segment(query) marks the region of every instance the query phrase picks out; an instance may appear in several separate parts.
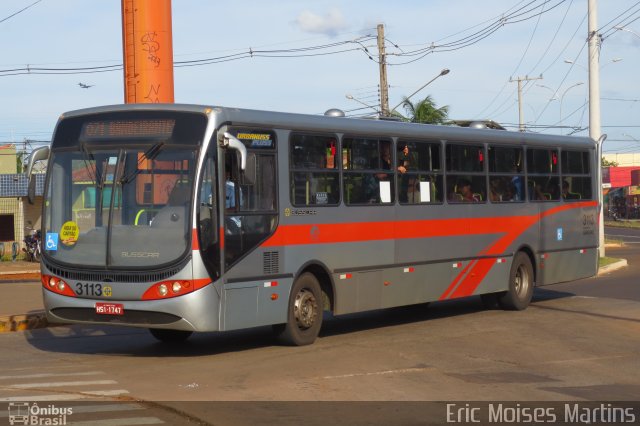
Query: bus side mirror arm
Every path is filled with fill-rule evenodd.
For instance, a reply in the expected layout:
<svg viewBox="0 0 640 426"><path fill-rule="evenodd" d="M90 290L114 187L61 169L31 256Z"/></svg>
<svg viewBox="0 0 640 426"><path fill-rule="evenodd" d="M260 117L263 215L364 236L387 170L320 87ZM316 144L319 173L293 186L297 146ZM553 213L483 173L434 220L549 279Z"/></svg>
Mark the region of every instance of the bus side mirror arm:
<svg viewBox="0 0 640 426"><path fill-rule="evenodd" d="M35 179L32 173L35 163L39 161L46 160L49 158L50 150L49 146L43 146L33 150L30 155L27 162L27 171L28 184L27 199L30 204L35 204Z"/></svg>
<svg viewBox="0 0 640 426"><path fill-rule="evenodd" d="M241 142L231 134L228 132L224 132L224 137L221 141L221 146L230 148L239 152L240 156L240 169L245 172L247 160L247 152L246 148L242 142Z"/></svg>

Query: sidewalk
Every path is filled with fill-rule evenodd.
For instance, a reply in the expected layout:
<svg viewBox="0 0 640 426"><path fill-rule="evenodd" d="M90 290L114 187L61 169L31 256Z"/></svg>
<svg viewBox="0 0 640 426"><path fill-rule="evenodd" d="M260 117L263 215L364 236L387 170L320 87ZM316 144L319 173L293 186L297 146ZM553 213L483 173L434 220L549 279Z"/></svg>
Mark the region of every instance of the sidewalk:
<svg viewBox="0 0 640 426"><path fill-rule="evenodd" d="M42 288L40 282L40 267L39 263L18 260L14 262L10 261L0 262L0 332L17 331L39 328L47 326L42 299Z"/></svg>

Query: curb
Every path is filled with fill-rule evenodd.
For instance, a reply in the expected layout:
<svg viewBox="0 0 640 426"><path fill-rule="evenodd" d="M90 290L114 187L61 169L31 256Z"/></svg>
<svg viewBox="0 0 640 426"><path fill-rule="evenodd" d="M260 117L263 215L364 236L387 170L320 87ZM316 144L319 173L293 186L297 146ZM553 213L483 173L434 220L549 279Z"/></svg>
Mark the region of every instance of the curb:
<svg viewBox="0 0 640 426"><path fill-rule="evenodd" d="M23 331L47 327L49 325L44 311L35 311L30 313L6 316L0 316L0 333L18 331Z"/></svg>
<svg viewBox="0 0 640 426"><path fill-rule="evenodd" d="M598 271L597 276L599 276L628 266L628 263L626 259L622 259L618 261L613 263L599 268Z"/></svg>

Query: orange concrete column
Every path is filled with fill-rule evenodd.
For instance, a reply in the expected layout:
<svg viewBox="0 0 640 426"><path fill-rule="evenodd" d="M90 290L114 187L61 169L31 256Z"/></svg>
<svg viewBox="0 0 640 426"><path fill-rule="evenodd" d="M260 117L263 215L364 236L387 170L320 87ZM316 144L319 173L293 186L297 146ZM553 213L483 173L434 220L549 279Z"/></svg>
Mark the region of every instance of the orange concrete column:
<svg viewBox="0 0 640 426"><path fill-rule="evenodd" d="M171 10L171 0L122 0L122 20L123 40L125 103L174 103L172 33Z"/></svg>

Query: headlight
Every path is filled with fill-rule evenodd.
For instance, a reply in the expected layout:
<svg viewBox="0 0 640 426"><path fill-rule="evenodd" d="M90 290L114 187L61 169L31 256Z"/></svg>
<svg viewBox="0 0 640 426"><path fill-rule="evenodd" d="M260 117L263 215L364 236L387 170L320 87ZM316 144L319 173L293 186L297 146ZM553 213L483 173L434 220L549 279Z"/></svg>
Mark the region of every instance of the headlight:
<svg viewBox="0 0 640 426"><path fill-rule="evenodd" d="M162 296L166 296L168 292L168 289L166 285L164 284L163 284L158 287L158 291L161 297Z"/></svg>

